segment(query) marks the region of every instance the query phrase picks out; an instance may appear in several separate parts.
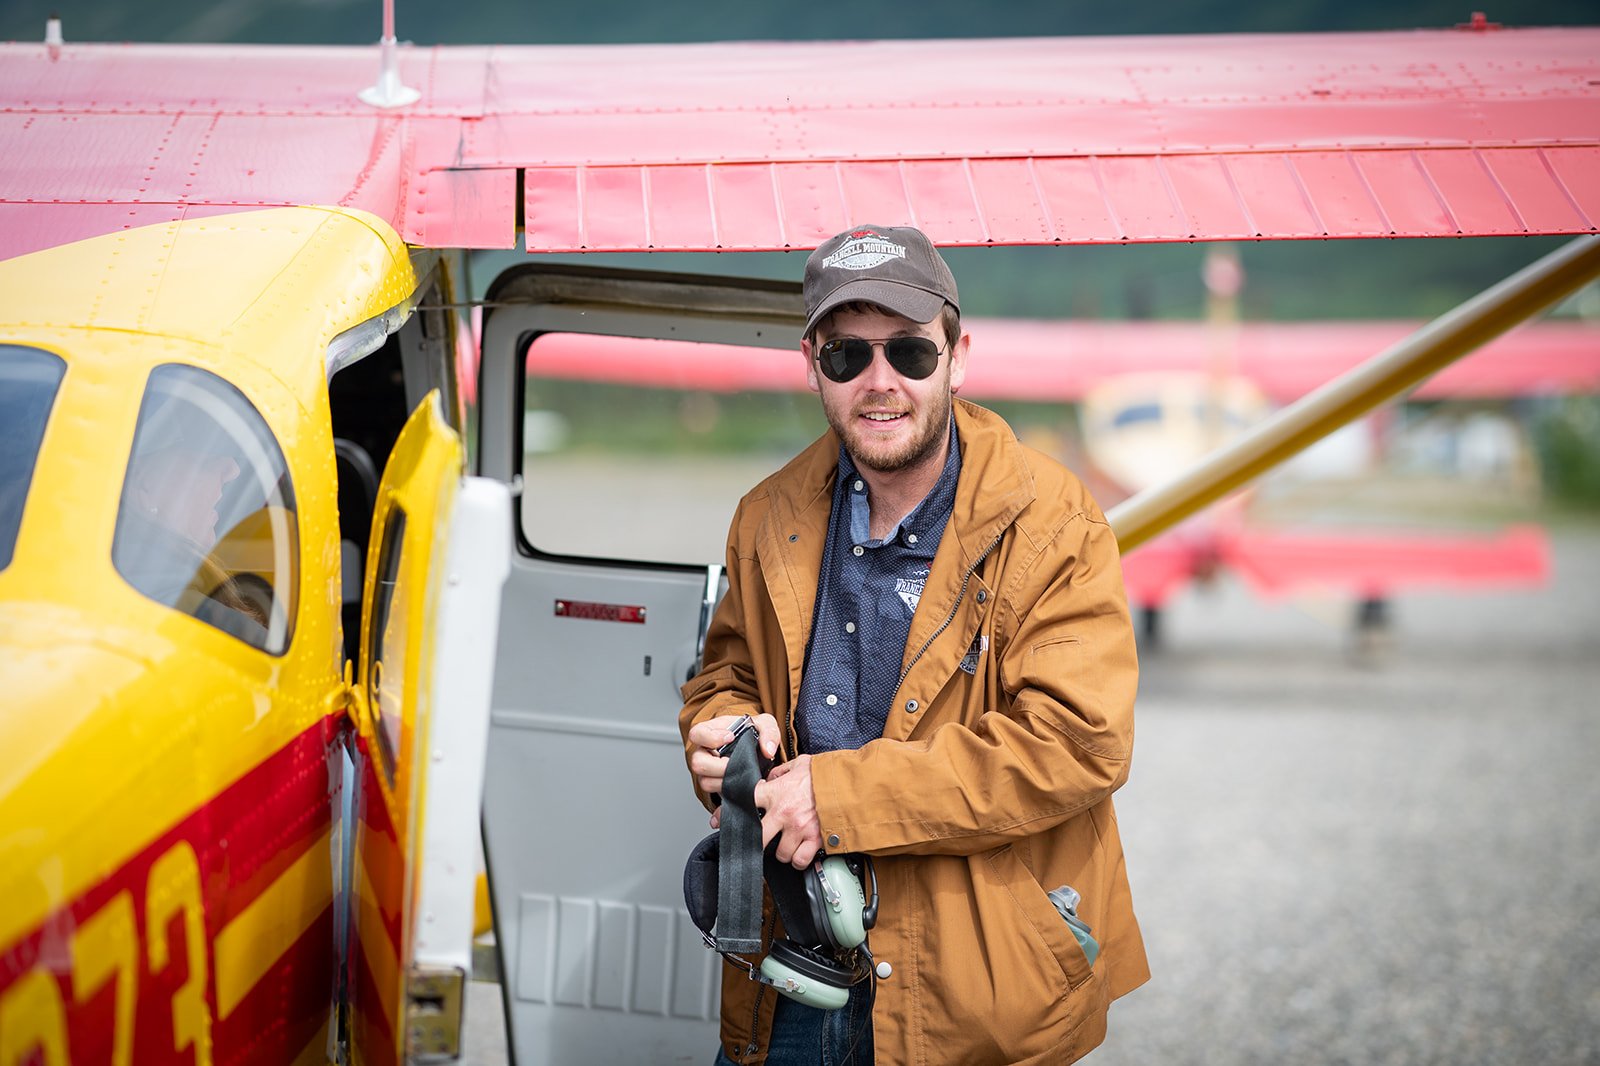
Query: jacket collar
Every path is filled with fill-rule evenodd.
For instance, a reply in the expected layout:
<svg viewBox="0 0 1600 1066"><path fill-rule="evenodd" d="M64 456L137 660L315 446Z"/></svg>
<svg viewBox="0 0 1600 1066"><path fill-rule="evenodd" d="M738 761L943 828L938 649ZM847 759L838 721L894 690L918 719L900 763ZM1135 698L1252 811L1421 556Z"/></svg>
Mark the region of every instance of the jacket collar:
<svg viewBox="0 0 1600 1066"><path fill-rule="evenodd" d="M1035 498L1035 483L1013 431L998 415L958 397L953 403L958 437L962 448L962 468L947 536L954 535L961 545L962 571L971 566Z"/></svg>
<svg viewBox="0 0 1600 1066"><path fill-rule="evenodd" d="M806 641L814 617L816 592L837 471L840 440L831 428L768 481L769 508L757 539L757 552L771 601L783 633L789 661L791 705L798 692ZM962 462L952 514L935 565L947 584L958 584L963 573L972 568L1035 496L1035 483L1013 431L998 415L958 397L952 403ZM952 550L959 564L952 570L938 565Z"/></svg>

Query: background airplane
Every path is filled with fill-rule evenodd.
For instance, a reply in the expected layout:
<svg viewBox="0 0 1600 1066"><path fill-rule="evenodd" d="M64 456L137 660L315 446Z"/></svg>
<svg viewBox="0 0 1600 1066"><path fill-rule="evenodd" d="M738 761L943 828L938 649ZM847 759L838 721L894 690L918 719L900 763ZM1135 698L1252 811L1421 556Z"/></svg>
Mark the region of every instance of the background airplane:
<svg viewBox="0 0 1600 1066"><path fill-rule="evenodd" d="M1054 418L1024 415L1030 441L1056 453L1088 478L1105 507L1173 477L1243 429L1416 331L1421 322L1235 322L1224 329L1202 322L1030 321L980 318L966 320L977 351L963 394L978 401L1057 405ZM1153 540L1125 558L1129 597L1145 611L1146 638L1155 639L1158 610L1189 583L1231 568L1265 596L1334 591L1358 603L1355 622L1374 627L1386 620L1384 601L1397 591L1424 588L1478 589L1538 585L1548 576L1548 546L1542 530L1525 525L1494 533L1386 526L1286 526L1247 518L1249 497L1240 497ZM805 391L796 360L762 349L554 333L528 348L529 377L660 389L673 396ZM1505 334L1421 385L1409 401L1502 402L1600 391L1600 328L1582 321L1544 321ZM1381 477L1386 445L1372 421L1355 428L1363 436L1320 476ZM1494 461L1503 464L1529 463L1525 441L1515 437ZM1227 375L1217 378L1218 344L1226 345ZM547 421L529 442L552 432Z"/></svg>
<svg viewBox="0 0 1600 1066"><path fill-rule="evenodd" d="M809 247L848 219L914 219L946 246L1375 237L1594 234L1600 213L1600 30L1492 30L1416 34L543 48L345 48L86 46L58 40L0 46L0 256L8 263L0 307L7 361L56 367L62 399L37 436L38 471L15 518L15 555L0 573L0 643L14 700L1 728L12 759L0 799L0 875L8 907L0 937L0 1060L76 1061L88 1057L257 1061L323 1057L347 1033L357 1061L399 1061L414 1023L441 1004L414 951L455 911L424 906L451 842L473 839L475 785L424 788L421 722L432 693L373 662L422 666L466 638L487 653L486 618L499 623L483 813L513 1044L526 1053L608 1060L702 1050L713 1035L710 958L683 935L660 873L682 863L687 803L639 806L632 795L685 796L669 721L718 577L702 568L563 558L529 549L510 518L469 522L511 558L502 603L451 621L447 553L467 535L443 513L485 477L502 501L521 480L522 344L540 332L628 331L789 348L799 307L795 287L512 272L495 283L479 338L459 326L466 249L731 251ZM204 370L247 399L307 491L294 529L307 546L294 619L267 620L260 648L141 592L110 562L140 443L141 397L168 363ZM339 438L363 440L370 469L408 478L373 491L356 667L341 675L343 495L361 470L339 471ZM589 848L549 812L571 805L567 768L600 765L635 784L628 797L586 796L587 823L621 827L615 847ZM1533 271L1547 286L1496 297L1504 328L1600 272L1591 239ZM322 849L339 795L351 796L369 843ZM473 417L449 403L460 349L480 345ZM300 1003L292 1033L270 1027L281 994L327 990L327 1010ZM492 702L457 685L436 720L460 723ZM323 932L349 921L358 950L334 964ZM276 834L279 809L258 797L295 802L303 833ZM344 863L353 876L342 896L329 883Z"/></svg>

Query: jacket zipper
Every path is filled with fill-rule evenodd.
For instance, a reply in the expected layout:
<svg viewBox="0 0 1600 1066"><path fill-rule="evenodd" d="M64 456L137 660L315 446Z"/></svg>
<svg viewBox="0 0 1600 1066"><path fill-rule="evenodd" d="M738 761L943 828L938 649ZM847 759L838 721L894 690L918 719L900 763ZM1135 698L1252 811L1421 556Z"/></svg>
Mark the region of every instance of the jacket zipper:
<svg viewBox="0 0 1600 1066"><path fill-rule="evenodd" d="M997 547L1004 535L1003 530L971 564L964 574L960 589L947 617L906 665L896 685L897 692L915 665L942 633L955 619L972 577L976 570L993 550Z"/></svg>
<svg viewBox="0 0 1600 1066"><path fill-rule="evenodd" d="M955 618L973 575L990 553L997 547L1004 535L1002 530L965 571L958 594L946 618L907 664L897 682L896 690L902 685L914 666ZM746 1059L759 1048L756 1035L759 1024L759 1013L762 1000L767 986L758 983L752 1014L750 1029L750 1040L745 1050ZM786 731L792 746L790 751L798 751L798 745L791 712ZM767 927L766 936L770 937L774 930L775 914Z"/></svg>

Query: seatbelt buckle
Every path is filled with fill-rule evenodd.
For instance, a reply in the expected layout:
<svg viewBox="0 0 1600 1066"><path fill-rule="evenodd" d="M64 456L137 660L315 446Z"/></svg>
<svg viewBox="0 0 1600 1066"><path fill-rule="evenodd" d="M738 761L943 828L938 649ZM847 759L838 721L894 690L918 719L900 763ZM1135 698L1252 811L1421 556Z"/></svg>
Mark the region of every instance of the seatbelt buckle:
<svg viewBox="0 0 1600 1066"><path fill-rule="evenodd" d="M744 715L732 727L732 736L730 740L716 750L715 754L721 757L730 757L740 738L746 733L756 729L751 715Z"/></svg>
<svg viewBox="0 0 1600 1066"><path fill-rule="evenodd" d="M756 753L759 779L764 780L774 767L774 760L767 757L761 745L758 731L751 715L744 715L732 727L732 738L713 752L720 757L729 758L745 734L750 733L755 735ZM710 793L710 799L713 807L719 807L722 801L719 793Z"/></svg>
<svg viewBox="0 0 1600 1066"><path fill-rule="evenodd" d="M730 757L745 733L751 733L755 735L757 761L760 779L764 781L775 765L775 761L767 756L761 744L759 733L751 715L744 715L732 728L733 738L716 750L716 754L723 757Z"/></svg>

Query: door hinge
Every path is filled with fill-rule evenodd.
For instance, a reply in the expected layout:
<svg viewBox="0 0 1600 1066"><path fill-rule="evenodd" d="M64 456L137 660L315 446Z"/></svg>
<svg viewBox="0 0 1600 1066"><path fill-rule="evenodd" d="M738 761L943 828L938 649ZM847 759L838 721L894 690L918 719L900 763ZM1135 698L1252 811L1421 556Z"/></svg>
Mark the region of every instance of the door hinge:
<svg viewBox="0 0 1600 1066"><path fill-rule="evenodd" d="M698 631L694 661L684 681L691 680L700 670L703 664L704 648L712 616L717 605L723 568L718 564L711 564L706 567L706 583L700 611Z"/></svg>
<svg viewBox="0 0 1600 1066"><path fill-rule="evenodd" d="M462 968L413 966L408 973L405 1024L407 1061L422 1061L459 1058L461 1052L464 994L466 973Z"/></svg>
<svg viewBox="0 0 1600 1066"><path fill-rule="evenodd" d="M343 665L341 680L329 693L327 699L329 713L343 717L359 731L364 713L364 693L353 681L354 664L347 659Z"/></svg>

